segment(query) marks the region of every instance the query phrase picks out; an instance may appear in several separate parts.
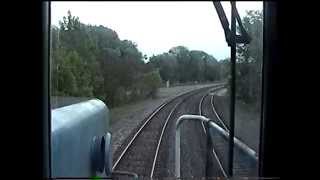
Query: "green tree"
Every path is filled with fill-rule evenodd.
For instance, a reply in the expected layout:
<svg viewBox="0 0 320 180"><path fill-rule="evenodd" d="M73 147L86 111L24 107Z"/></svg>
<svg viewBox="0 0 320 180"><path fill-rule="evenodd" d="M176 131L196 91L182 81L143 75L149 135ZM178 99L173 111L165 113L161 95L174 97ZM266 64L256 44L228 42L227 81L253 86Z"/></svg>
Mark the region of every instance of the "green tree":
<svg viewBox="0 0 320 180"><path fill-rule="evenodd" d="M110 108L140 98L144 98L148 96L155 97L156 91L160 86L163 80L173 82L206 81L212 81L219 78L219 66L214 57L204 52L189 51L186 47L182 46L173 47L169 51L149 58L149 62L145 63L148 57L140 52L136 43L129 40L120 40L117 33L113 30L103 26L87 25L80 22L79 18L74 16L68 11L67 15L60 21L58 27L52 26L51 43L52 52L51 57L52 89L53 95L62 96L74 96L97 97L104 101ZM205 55L205 60L201 58Z"/></svg>
<svg viewBox="0 0 320 180"><path fill-rule="evenodd" d="M252 39L251 44L243 45L238 45L237 48L237 90L238 98L242 99L245 103L251 103L258 102L258 99L261 94L261 80L262 76L261 75L263 48L262 49L263 43L263 16L261 11L247 11L246 15L243 19L243 25Z"/></svg>

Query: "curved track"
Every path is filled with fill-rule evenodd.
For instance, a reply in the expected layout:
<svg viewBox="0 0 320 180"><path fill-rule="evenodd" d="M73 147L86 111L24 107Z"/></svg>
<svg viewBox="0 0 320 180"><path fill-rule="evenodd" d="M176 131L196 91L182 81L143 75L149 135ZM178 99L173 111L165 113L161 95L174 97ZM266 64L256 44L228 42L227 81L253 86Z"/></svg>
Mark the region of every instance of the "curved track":
<svg viewBox="0 0 320 180"><path fill-rule="evenodd" d="M257 177L257 158L247 153L241 148L235 144L234 149L234 167L233 171L234 175L235 176ZM217 161L220 169L224 172L223 174L226 178L227 174L226 172L228 165L228 138L224 137L214 129L210 129L210 134L213 140L212 143L212 153L214 157L213 161ZM221 118L217 112L213 102L214 94L210 93L204 95L201 100L199 104L199 114L207 117L213 120L214 122L228 133L229 133L228 123ZM211 176L215 176L215 173L207 173ZM250 148L248 149L253 150L243 143L246 147L244 148Z"/></svg>
<svg viewBox="0 0 320 180"><path fill-rule="evenodd" d="M199 100L202 96L202 95L207 93L210 88L208 88L185 99L183 103L180 104L172 115L172 120L168 122L168 123L164 137L160 147L158 158L155 169L154 177L159 178L169 177L170 178L175 177L175 131L176 121L181 115L186 114L198 114L198 106ZM192 177L197 179L205 177L206 155L206 137L201 130L201 125L197 122L189 122L182 126L182 133L183 137L181 141L182 156L182 161L184 162L181 167L182 169L182 177L188 178Z"/></svg>
<svg viewBox="0 0 320 180"><path fill-rule="evenodd" d="M116 159L113 166L113 170L122 171L127 171L136 173L140 176L147 177L153 177L156 172L159 168L159 162L159 157L162 141L165 135L167 126L172 118L172 115L176 113L177 108L182 104L188 99L196 94L206 91L214 86L212 86L193 91L179 96L163 104L158 108L149 116L135 133L128 143L126 144L121 153Z"/></svg>
<svg viewBox="0 0 320 180"><path fill-rule="evenodd" d="M220 159L221 158L219 158L214 146L212 148L212 152L208 153L208 166L209 166L207 171L206 176L213 177L211 176L218 177L216 176L221 177L227 178L227 172ZM205 94L204 94L201 99L199 103L199 115L205 116L211 119L215 120L216 123L221 126L221 125L225 125L223 121L220 119L212 117L212 116L213 115L208 113L208 109L203 108L205 107L207 108L209 107L207 102L208 98L209 92ZM222 145L218 145L220 146L226 146L222 144L224 143L224 142L221 137L215 137L216 144L217 143ZM206 135L208 130L205 126L203 122L201 122L201 124ZM215 116L216 114L213 104L211 102L212 108L212 110L214 114Z"/></svg>

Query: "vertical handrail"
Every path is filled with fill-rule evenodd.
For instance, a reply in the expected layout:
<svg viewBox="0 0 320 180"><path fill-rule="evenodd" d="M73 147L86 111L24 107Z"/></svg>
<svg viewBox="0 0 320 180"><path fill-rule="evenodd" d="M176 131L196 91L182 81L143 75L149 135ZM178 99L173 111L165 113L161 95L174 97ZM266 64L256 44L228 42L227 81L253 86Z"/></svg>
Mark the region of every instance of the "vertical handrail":
<svg viewBox="0 0 320 180"><path fill-rule="evenodd" d="M197 115L181 115L176 122L176 133L175 138L176 136L175 143L175 170L176 178L180 178L181 177L180 166L180 126L184 120L200 120L201 122L205 122L209 121L209 119L203 116Z"/></svg>

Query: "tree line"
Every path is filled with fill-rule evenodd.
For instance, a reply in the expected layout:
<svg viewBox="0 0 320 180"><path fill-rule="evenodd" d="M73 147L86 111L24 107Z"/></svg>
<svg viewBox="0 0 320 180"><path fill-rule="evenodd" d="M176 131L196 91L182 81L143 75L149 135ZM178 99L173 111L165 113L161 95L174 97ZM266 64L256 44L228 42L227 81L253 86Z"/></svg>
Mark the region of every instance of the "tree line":
<svg viewBox="0 0 320 180"><path fill-rule="evenodd" d="M171 83L200 82L210 82L220 80L222 79L222 72L220 67L220 63L212 56L203 51L195 50L189 50L183 46L178 46L172 48L167 52L154 56L150 57L150 63L153 67L158 69L161 77L164 81L168 81Z"/></svg>
<svg viewBox="0 0 320 180"><path fill-rule="evenodd" d="M190 50L186 47L182 46L173 47L167 52L153 56L149 58L140 51L135 42L128 40L120 40L117 33L113 30L103 26L89 25L81 23L78 17L72 16L69 10L67 16L63 17L58 26L52 26L51 31L51 90L53 96L95 97L104 101L108 106L112 107L145 98L154 97L161 84L167 81L171 83L200 82L209 82L226 79L229 75L229 60L227 59L218 61L212 56L203 51L195 50ZM241 87L239 91L245 93L249 92L248 97L255 96L255 90L251 88L248 92L248 87L243 87L248 78L250 82L255 83L258 79L250 77L250 73L255 73L257 67L261 64L260 51L260 46L248 45L249 46L238 47L239 60L237 63L241 64L239 72L245 78L239 79L237 82ZM255 13L251 12L245 20L244 25L248 29L249 33L258 31L256 25L258 20ZM254 22L252 26L252 18ZM260 33L253 34L255 36ZM252 42L258 44L259 42Z"/></svg>
<svg viewBox="0 0 320 180"><path fill-rule="evenodd" d="M158 68L161 76L164 80L172 82L187 82L192 81L201 82L231 79L230 68L230 58L228 58L218 61L212 56L207 54L206 52L193 50L189 51L186 47L182 46L172 47L168 52L149 58L154 67ZM236 75L236 95L237 99L249 104L253 104L259 106L261 95L262 68L263 46L263 15L261 11L250 10L245 13L247 13L242 19L243 25L246 30L252 39L251 43L246 45L242 44L237 44ZM239 27L236 31L240 32Z"/></svg>

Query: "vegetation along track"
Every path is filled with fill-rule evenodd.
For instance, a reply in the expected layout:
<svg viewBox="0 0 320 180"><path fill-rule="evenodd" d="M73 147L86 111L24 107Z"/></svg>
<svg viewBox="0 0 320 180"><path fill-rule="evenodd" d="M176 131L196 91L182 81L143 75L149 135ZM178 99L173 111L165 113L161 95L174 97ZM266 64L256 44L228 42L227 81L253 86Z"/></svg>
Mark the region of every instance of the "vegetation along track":
<svg viewBox="0 0 320 180"><path fill-rule="evenodd" d="M134 172L140 176L147 177L152 177L154 173L155 165L156 167L157 158L161 143L162 138L165 132L166 127L171 118L171 116L177 107L183 103L187 99L193 95L213 87L222 86L219 84L212 86L199 89L186 93L180 95L176 97L169 100L157 108L143 123L137 130L138 131L132 133L132 138L129 135L128 142L123 145L121 149L121 153L115 155L113 170Z"/></svg>
<svg viewBox="0 0 320 180"><path fill-rule="evenodd" d="M213 171L208 173L208 176L214 176L217 174L211 172L217 171L217 164L224 177L228 176L227 175L228 159L228 152L229 148L228 143L229 125L217 114L213 101L214 95L211 91L211 93L205 94L201 99L199 105L199 114L207 117L211 119L226 132L224 136L216 129L210 127L210 135L213 139L212 144L212 152L209 159L211 167L209 168ZM244 176L248 177L249 176L253 177L257 176L257 160L256 153L252 149L242 142L237 138L235 138L234 155L234 159L233 163L234 165L233 172L234 176ZM203 129L207 134L208 128L207 130L203 124Z"/></svg>

